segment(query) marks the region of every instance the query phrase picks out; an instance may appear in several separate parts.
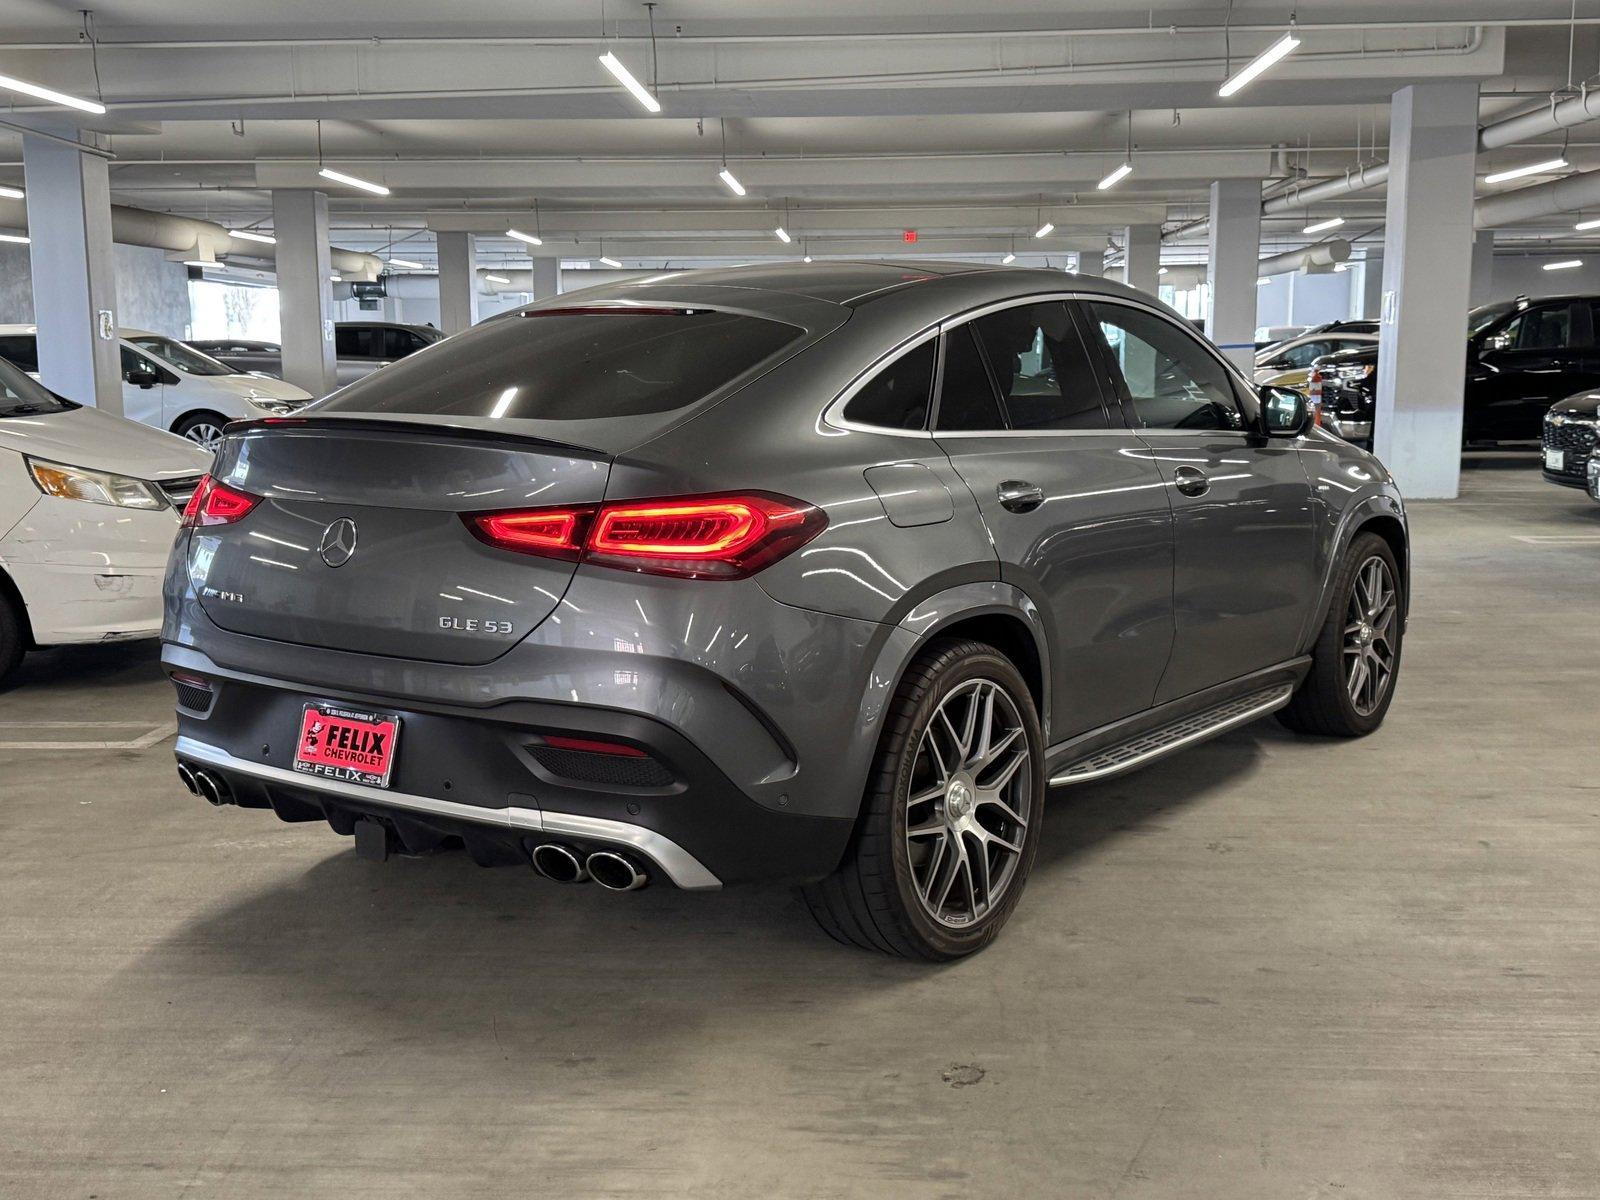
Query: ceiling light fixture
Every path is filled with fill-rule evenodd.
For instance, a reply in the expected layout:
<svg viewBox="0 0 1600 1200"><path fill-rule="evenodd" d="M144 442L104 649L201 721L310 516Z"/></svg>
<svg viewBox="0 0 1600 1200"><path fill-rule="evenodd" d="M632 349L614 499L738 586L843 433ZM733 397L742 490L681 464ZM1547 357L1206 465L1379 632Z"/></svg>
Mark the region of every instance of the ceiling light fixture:
<svg viewBox="0 0 1600 1200"><path fill-rule="evenodd" d="M25 193L23 189L14 187L7 185L0 185L0 197L20 200L25 198Z"/></svg>
<svg viewBox="0 0 1600 1200"><path fill-rule="evenodd" d="M1008 264L1012 263L1016 260L1016 256L1014 252L1008 252L1001 260L1002 264Z"/></svg>
<svg viewBox="0 0 1600 1200"><path fill-rule="evenodd" d="M1258 286L1264 286L1272 281L1266 276L1259 276L1256 282Z"/></svg>
<svg viewBox="0 0 1600 1200"><path fill-rule="evenodd" d="M1114 186L1129 175L1133 169L1131 163L1125 161L1100 181L1097 185L1097 190L1105 190Z"/></svg>
<svg viewBox="0 0 1600 1200"><path fill-rule="evenodd" d="M725 165L719 172L719 178L736 196L746 196L746 189Z"/></svg>
<svg viewBox="0 0 1600 1200"><path fill-rule="evenodd" d="M1164 266L1160 266L1158 269L1158 275L1164 275L1168 274L1168 269Z"/></svg>
<svg viewBox="0 0 1600 1200"><path fill-rule="evenodd" d="M1314 234L1341 226L1345 222L1343 217L1333 217L1321 221L1315 222L1304 227L1302 233L1307 234Z"/></svg>
<svg viewBox="0 0 1600 1200"><path fill-rule="evenodd" d="M386 186L337 171L323 166L318 172L319 176L326 179L378 195L390 195L390 189Z"/></svg>
<svg viewBox="0 0 1600 1200"><path fill-rule="evenodd" d="M103 104L56 91L6 75L0 75L0 87L48 101L101 116L107 111Z"/></svg>
<svg viewBox="0 0 1600 1200"><path fill-rule="evenodd" d="M183 260L183 265L190 267L200 268L217 267L223 265L213 260L207 260L193 259L191 260Z"/></svg>
<svg viewBox="0 0 1600 1200"><path fill-rule="evenodd" d="M1570 259L1544 264L1542 270L1549 271L1563 270L1583 267L1583 259Z"/></svg>
<svg viewBox="0 0 1600 1200"><path fill-rule="evenodd" d="M505 234L511 238L535 246L542 245L542 238L536 235L523 232L516 229L508 229Z"/></svg>
<svg viewBox="0 0 1600 1200"><path fill-rule="evenodd" d="M231 237L264 244L276 244L277 239L273 236L251 230L239 229L230 229L229 233Z"/></svg>
<svg viewBox="0 0 1600 1200"><path fill-rule="evenodd" d="M487 273L483 276L486 282L503 285L508 285L512 282L508 277L493 273Z"/></svg>
<svg viewBox="0 0 1600 1200"><path fill-rule="evenodd" d="M0 233L0 242L19 244L30 244L30 238L24 235L17 235Z"/></svg>
<svg viewBox="0 0 1600 1200"><path fill-rule="evenodd" d="M1344 262L1334 263L1333 270L1336 273L1342 273L1348 270L1348 264Z"/></svg>
<svg viewBox="0 0 1600 1200"><path fill-rule="evenodd" d="M1536 174L1546 173L1566 168L1570 165L1565 158L1558 157L1486 175L1483 180L1487 184L1496 184Z"/></svg>
<svg viewBox="0 0 1600 1200"><path fill-rule="evenodd" d="M661 113L661 106L658 100L646 89L613 52L609 51L599 57L599 61L634 97L650 113Z"/></svg>
<svg viewBox="0 0 1600 1200"><path fill-rule="evenodd" d="M790 234L785 230L783 226L779 225L774 230L775 236L783 243L788 244L792 242Z"/></svg>
<svg viewBox="0 0 1600 1200"><path fill-rule="evenodd" d="M606 266L615 269L620 269L622 266L621 262L610 257L603 255L596 260Z"/></svg>
<svg viewBox="0 0 1600 1200"><path fill-rule="evenodd" d="M1284 35L1232 76L1219 88L1218 96L1229 97L1239 92L1267 70L1301 45L1301 40L1291 32Z"/></svg>
<svg viewBox="0 0 1600 1200"><path fill-rule="evenodd" d="M1047 237L1055 228L1053 223L1046 221L1034 232L1033 237L1037 239Z"/></svg>
<svg viewBox="0 0 1600 1200"><path fill-rule="evenodd" d="M1600 228L1600 219L1591 219L1578 222L1574 225L1574 229L1578 231L1583 231Z"/></svg>
<svg viewBox="0 0 1600 1200"><path fill-rule="evenodd" d="M329 281L336 283L343 282L343 277L336 273L334 274L330 274Z"/></svg>
<svg viewBox="0 0 1600 1200"><path fill-rule="evenodd" d="M388 265L412 269L426 269L425 265L421 263L404 259L391 257L387 261Z"/></svg>

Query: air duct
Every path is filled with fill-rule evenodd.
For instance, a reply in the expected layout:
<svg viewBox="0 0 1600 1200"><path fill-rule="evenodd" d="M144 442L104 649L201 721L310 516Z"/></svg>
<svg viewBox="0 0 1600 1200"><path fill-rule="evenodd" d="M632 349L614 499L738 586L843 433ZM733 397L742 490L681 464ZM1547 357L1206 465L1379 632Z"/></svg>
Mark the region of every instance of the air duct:
<svg viewBox="0 0 1600 1200"><path fill-rule="evenodd" d="M1351 254L1351 244L1340 238L1259 260L1258 275L1269 276L1304 270L1313 273L1331 270L1336 264L1347 261Z"/></svg>
<svg viewBox="0 0 1600 1200"><path fill-rule="evenodd" d="M1600 206L1600 169L1570 176L1543 184L1523 188L1501 195L1480 199L1474 204L1474 228L1485 229Z"/></svg>

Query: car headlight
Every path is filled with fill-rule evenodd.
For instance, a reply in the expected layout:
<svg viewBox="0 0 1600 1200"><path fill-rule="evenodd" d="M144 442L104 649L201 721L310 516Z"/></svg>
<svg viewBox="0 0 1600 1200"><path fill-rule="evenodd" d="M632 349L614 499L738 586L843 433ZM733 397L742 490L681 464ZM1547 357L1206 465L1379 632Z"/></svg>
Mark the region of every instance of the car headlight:
<svg viewBox="0 0 1600 1200"><path fill-rule="evenodd" d="M297 406L291 402L260 397L252 397L250 403L275 415L283 415L293 411Z"/></svg>
<svg viewBox="0 0 1600 1200"><path fill-rule="evenodd" d="M1353 364L1335 368L1339 378L1346 380L1352 380L1365 378L1373 373L1375 369L1374 364Z"/></svg>
<svg viewBox="0 0 1600 1200"><path fill-rule="evenodd" d="M43 493L50 496L112 506L140 509L160 509L168 506L166 498L153 484L135 478L30 458L25 459L34 482Z"/></svg>

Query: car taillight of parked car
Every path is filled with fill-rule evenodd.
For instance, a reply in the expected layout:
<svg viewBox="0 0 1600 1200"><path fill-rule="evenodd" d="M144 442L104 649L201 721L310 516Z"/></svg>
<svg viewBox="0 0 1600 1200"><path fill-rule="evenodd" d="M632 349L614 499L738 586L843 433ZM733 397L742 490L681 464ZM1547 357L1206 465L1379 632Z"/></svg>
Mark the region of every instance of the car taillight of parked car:
<svg viewBox="0 0 1600 1200"><path fill-rule="evenodd" d="M228 487L207 474L202 479L184 509L181 523L185 527L200 527L230 524L242 519L260 502L260 497Z"/></svg>
<svg viewBox="0 0 1600 1200"><path fill-rule="evenodd" d="M483 542L501 549L655 574L694 578L742 579L781 559L819 534L827 524L826 514L814 506L782 496L753 492L736 494L619 501L598 506L535 509L462 515L469 529Z"/></svg>

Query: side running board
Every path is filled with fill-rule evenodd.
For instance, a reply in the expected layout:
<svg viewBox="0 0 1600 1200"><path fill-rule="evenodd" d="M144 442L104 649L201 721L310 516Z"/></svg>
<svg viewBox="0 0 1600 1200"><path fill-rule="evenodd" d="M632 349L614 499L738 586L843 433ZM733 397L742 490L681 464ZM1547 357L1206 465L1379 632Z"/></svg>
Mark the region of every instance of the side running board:
<svg viewBox="0 0 1600 1200"><path fill-rule="evenodd" d="M1165 755L1254 720L1286 705L1294 694L1296 684L1284 683L1237 697L1073 761L1051 775L1050 784L1058 786L1092 781L1137 768Z"/></svg>

